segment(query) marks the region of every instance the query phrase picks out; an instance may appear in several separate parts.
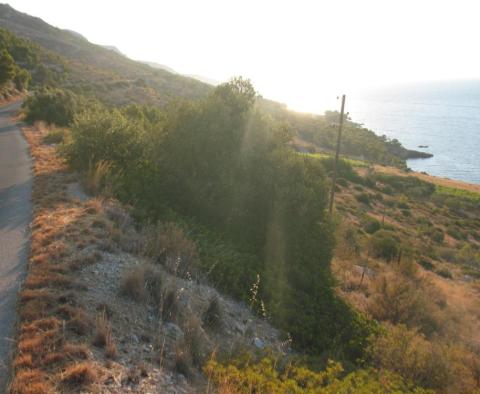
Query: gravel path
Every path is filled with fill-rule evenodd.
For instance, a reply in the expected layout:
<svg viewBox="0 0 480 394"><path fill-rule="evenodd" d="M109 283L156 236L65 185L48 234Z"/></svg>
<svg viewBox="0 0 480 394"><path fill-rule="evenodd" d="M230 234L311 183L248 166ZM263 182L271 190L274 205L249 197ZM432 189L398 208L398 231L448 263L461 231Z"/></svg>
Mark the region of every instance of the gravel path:
<svg viewBox="0 0 480 394"><path fill-rule="evenodd" d="M20 129L11 118L20 107L20 102L11 104L0 107L0 393L5 392L9 369L10 353L13 348L14 325L16 320L15 311L16 296L25 271L28 252L28 243L29 237L28 228L31 218L31 187L32 183L31 162L27 145L22 136Z"/></svg>

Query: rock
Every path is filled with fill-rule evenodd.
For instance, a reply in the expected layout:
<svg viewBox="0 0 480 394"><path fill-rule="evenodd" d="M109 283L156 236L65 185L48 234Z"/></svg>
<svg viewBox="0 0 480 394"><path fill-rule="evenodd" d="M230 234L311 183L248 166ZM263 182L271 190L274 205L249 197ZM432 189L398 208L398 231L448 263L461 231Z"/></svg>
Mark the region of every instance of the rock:
<svg viewBox="0 0 480 394"><path fill-rule="evenodd" d="M163 325L163 328L166 336L170 338L175 341L177 341L181 340L184 336L183 330L177 325L173 323L169 322L168 322Z"/></svg>
<svg viewBox="0 0 480 394"><path fill-rule="evenodd" d="M238 322L236 322L235 325L235 331L236 331L243 335L245 334L246 328L244 325Z"/></svg>
<svg viewBox="0 0 480 394"><path fill-rule="evenodd" d="M136 343L134 344L139 344L140 342L139 337L134 334L133 333L130 337L131 342Z"/></svg>
<svg viewBox="0 0 480 394"><path fill-rule="evenodd" d="M255 337L253 341L254 346L258 348L259 349L263 349L265 346L265 344L263 340L257 337Z"/></svg>

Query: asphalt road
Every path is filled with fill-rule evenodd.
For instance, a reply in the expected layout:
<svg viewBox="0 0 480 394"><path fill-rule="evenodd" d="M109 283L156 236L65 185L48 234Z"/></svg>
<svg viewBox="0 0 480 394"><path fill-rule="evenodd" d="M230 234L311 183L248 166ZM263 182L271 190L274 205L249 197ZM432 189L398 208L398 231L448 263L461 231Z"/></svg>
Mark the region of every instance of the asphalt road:
<svg viewBox="0 0 480 394"><path fill-rule="evenodd" d="M28 255L29 230L28 230L31 219L31 188L32 184L31 161L28 151L27 144L24 140L19 127L12 121L12 117L20 107L20 102L0 107L0 393L4 393L9 373L9 363L13 346L14 328L16 320L15 307L17 294L25 272Z"/></svg>

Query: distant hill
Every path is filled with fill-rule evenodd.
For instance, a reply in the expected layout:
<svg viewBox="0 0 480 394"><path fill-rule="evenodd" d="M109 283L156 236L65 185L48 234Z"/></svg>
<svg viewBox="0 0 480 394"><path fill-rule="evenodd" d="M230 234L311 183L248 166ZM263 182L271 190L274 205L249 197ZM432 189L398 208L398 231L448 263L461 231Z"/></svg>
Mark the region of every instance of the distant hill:
<svg viewBox="0 0 480 394"><path fill-rule="evenodd" d="M68 67L68 77L65 82L64 86L79 91L93 94L103 101L119 104L135 103L158 105L163 105L175 98L186 98L193 99L205 97L211 89L211 86L194 79L178 75L163 69L153 69L145 64L131 60L114 50L90 43L80 33L59 29L52 26L40 19L17 11L6 4L0 4L0 26L49 50L63 56Z"/></svg>
<svg viewBox="0 0 480 394"><path fill-rule="evenodd" d="M102 45L103 48L110 50L119 54L123 56L125 56L117 47L110 45Z"/></svg>
<svg viewBox="0 0 480 394"><path fill-rule="evenodd" d="M146 61L141 61L141 63L143 63L153 68L158 69L162 69L174 74L178 74L175 70L165 65L154 62Z"/></svg>
<svg viewBox="0 0 480 394"><path fill-rule="evenodd" d="M187 76L198 80L205 83L215 86L216 86L222 83L222 82L219 81L208 77L206 77L199 75L193 75L189 74Z"/></svg>
<svg viewBox="0 0 480 394"><path fill-rule="evenodd" d="M153 68L162 69L170 72L176 74L183 75L187 77L195 79L210 85L216 86L220 84L221 84L221 82L217 80L199 75L193 74L181 74L176 71L170 67L154 62L146 61L141 62L145 64L146 64Z"/></svg>
<svg viewBox="0 0 480 394"><path fill-rule="evenodd" d="M83 35L79 33L72 30L66 29L64 29L64 31L69 33L73 35L86 41L88 41Z"/></svg>

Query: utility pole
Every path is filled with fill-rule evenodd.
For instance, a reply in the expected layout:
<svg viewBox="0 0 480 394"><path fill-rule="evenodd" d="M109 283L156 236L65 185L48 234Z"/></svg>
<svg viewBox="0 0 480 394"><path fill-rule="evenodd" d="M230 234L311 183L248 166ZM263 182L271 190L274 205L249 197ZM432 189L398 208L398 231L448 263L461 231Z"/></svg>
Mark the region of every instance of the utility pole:
<svg viewBox="0 0 480 394"><path fill-rule="evenodd" d="M337 170L341 140L342 131L344 115L345 100L346 96L342 94L342 100L340 116L338 135L335 158L333 174L332 181L331 192L329 206L329 213L331 214L333 210L333 206L334 200L335 190L337 174Z"/></svg>

